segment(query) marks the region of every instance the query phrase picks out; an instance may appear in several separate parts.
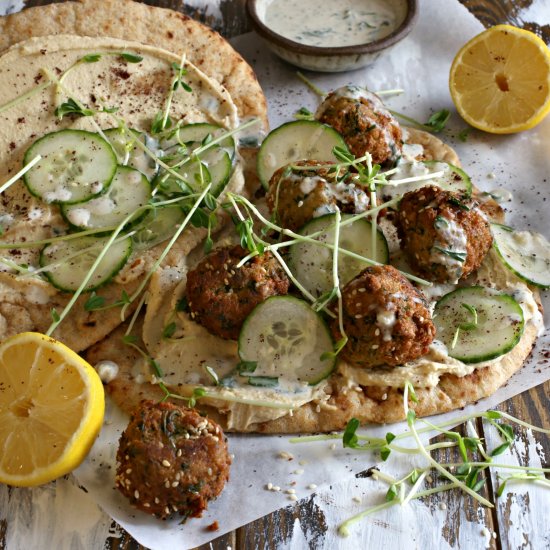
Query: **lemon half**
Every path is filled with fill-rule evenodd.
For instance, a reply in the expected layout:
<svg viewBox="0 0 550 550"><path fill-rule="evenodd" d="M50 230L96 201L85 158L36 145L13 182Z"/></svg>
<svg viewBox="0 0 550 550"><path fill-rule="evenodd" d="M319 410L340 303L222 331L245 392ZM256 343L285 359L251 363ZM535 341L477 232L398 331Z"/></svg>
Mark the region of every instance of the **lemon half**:
<svg viewBox="0 0 550 550"><path fill-rule="evenodd" d="M29 332L13 336L0 345L0 482L16 486L34 486L53 480L71 471L79 465L88 453L102 425L105 404L103 385L95 370L79 356L63 344L42 334Z"/></svg>
<svg viewBox="0 0 550 550"><path fill-rule="evenodd" d="M533 128L550 112L550 51L542 39L533 33L508 25L499 25L488 29L475 37L462 47L453 61L450 73L449 85L452 98L459 113L470 125L485 131L498 134L514 133Z"/></svg>

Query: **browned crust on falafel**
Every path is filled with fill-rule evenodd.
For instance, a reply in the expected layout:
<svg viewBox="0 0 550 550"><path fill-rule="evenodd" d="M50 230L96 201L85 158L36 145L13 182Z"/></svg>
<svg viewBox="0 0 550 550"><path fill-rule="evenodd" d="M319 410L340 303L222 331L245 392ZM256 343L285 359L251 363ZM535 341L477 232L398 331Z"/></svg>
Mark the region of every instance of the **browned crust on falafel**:
<svg viewBox="0 0 550 550"><path fill-rule="evenodd" d="M200 517L208 502L214 499L220 494L229 478L229 467L231 463L226 440L221 427L211 420L202 416L195 410L167 402L142 401L133 411L129 424L121 435L117 455L117 472L115 484L121 493L129 499L134 507L164 520L176 513L185 517Z"/></svg>
<svg viewBox="0 0 550 550"><path fill-rule="evenodd" d="M272 296L287 294L290 282L277 260L269 252L250 258L242 267L237 267L238 263L250 253L238 245L217 248L205 257L196 267L187 274L186 293L191 318L205 327L213 334L225 339L237 340L243 322L257 305Z"/></svg>
<svg viewBox="0 0 550 550"><path fill-rule="evenodd" d="M348 340L340 355L343 360L356 367L367 368L384 365L397 366L414 360L428 352L428 348L435 335L435 329L430 312L424 298L412 284L392 265L369 266L342 289L343 325ZM335 341L339 341L341 337L338 318L331 321L331 328ZM387 323L391 324L389 330L385 328Z"/></svg>

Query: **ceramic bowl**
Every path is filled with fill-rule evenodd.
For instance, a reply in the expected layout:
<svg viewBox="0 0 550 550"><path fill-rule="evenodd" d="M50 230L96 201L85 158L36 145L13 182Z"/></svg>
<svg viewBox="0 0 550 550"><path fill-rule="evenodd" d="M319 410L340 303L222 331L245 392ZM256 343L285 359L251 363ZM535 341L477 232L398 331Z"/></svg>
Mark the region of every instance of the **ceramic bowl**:
<svg viewBox="0 0 550 550"><path fill-rule="evenodd" d="M402 0L406 6L406 12L403 22L390 34L380 39L367 43L349 46L335 47L323 47L307 45L291 40L277 33L266 25L265 18L267 6L274 0L247 0L247 11L253 27L257 33L274 53L286 61L298 67L314 71L327 72L340 72L352 70L364 67L374 62L383 51L389 48L407 36L414 26L418 11L418 0ZM325 8L331 4L337 4L338 0L321 0L319 4L319 9ZM295 6L300 6L298 1Z"/></svg>

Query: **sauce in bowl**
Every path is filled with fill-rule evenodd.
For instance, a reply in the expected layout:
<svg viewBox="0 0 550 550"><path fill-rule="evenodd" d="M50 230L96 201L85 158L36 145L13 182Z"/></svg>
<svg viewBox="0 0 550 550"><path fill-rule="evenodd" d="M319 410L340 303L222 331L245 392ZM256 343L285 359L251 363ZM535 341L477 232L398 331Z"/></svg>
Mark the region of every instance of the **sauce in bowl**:
<svg viewBox="0 0 550 550"><path fill-rule="evenodd" d="M266 5L264 21L265 25L284 37L301 44L320 47L339 47L370 43L389 35L401 25L405 19L407 8L405 0L338 0L334 1L304 0L274 0Z"/></svg>

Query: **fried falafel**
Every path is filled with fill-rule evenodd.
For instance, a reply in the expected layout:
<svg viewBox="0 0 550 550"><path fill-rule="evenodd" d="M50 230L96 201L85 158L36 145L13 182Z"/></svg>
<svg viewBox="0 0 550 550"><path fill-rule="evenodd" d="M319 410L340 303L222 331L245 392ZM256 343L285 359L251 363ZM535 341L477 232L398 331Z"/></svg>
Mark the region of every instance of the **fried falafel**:
<svg viewBox="0 0 550 550"><path fill-rule="evenodd" d="M184 517L200 517L207 504L221 493L229 476L229 469L231 462L226 439L220 426L211 420L202 416L195 410L167 402L142 401L133 414L129 423L120 438L117 454L117 471L115 485L130 501L136 508L162 519L166 519L176 513Z"/></svg>
<svg viewBox="0 0 550 550"><path fill-rule="evenodd" d="M425 354L435 335L435 329L428 306L420 292L396 269L389 265L367 267L342 289L343 313L343 325L348 341L340 353L342 359L357 367L368 368L384 365L397 366L413 360ZM336 341L342 338L339 326L339 318L331 321L331 330Z"/></svg>

